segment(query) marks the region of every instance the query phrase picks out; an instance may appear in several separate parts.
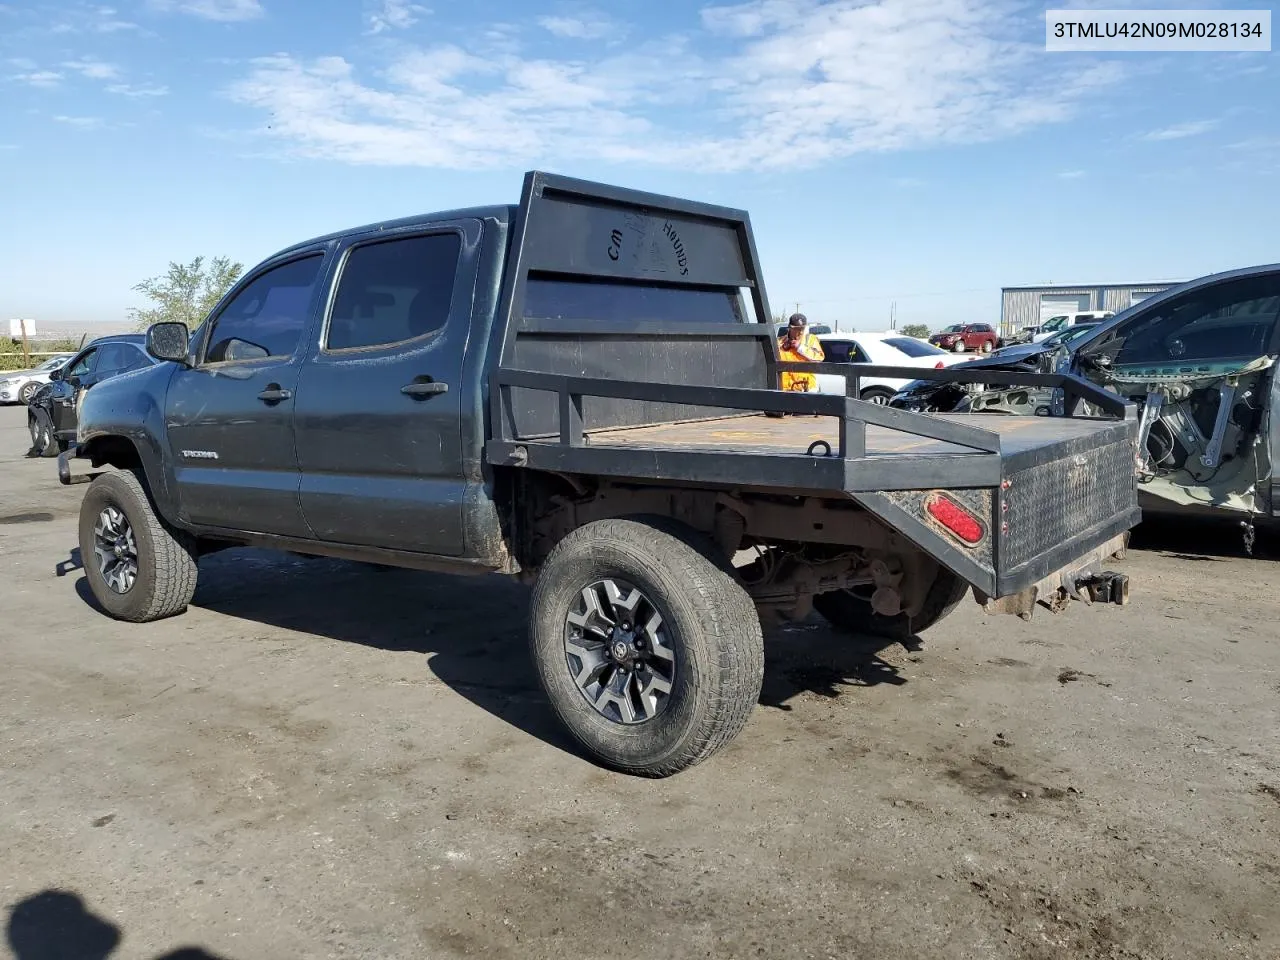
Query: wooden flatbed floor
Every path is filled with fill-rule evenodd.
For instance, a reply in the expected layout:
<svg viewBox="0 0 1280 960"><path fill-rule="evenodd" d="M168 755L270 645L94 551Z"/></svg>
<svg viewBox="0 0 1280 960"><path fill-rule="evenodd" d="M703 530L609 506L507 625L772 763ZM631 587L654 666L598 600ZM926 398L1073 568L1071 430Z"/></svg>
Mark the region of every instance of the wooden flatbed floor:
<svg viewBox="0 0 1280 960"><path fill-rule="evenodd" d="M838 420L830 417L789 416L782 418L752 415L682 423L670 423L631 428L595 431L588 434L589 447L643 448L695 452L732 452L775 455L804 455L814 441L823 440L831 444L833 454L838 450ZM1116 421L995 415L935 414L936 418L974 426L999 435L1004 456L1031 451L1078 438L1090 437L1115 426ZM866 429L866 457L965 455L976 451L953 443L915 436L898 430L870 425Z"/></svg>

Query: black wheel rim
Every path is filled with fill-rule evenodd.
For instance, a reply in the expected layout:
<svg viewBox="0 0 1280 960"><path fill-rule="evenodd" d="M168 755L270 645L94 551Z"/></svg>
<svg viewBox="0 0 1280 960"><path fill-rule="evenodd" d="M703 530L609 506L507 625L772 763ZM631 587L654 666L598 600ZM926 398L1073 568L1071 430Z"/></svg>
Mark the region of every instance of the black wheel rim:
<svg viewBox="0 0 1280 960"><path fill-rule="evenodd" d="M617 724L632 725L648 722L664 712L674 687L676 666L675 648L661 612L641 590L623 580L608 578L595 581L582 589L565 618L564 643L566 666L579 691L596 712Z"/></svg>
<svg viewBox="0 0 1280 960"><path fill-rule="evenodd" d="M128 519L118 507L107 505L100 513L94 528L94 552L99 572L108 588L118 594L126 594L134 587L138 573L138 560L135 536Z"/></svg>

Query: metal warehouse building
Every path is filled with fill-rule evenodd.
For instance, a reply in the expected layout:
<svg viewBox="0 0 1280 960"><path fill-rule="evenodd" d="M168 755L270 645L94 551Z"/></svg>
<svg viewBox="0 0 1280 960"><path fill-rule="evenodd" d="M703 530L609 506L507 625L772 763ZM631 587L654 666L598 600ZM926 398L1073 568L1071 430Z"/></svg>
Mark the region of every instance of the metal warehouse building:
<svg viewBox="0 0 1280 960"><path fill-rule="evenodd" d="M1002 288L1001 333L1006 336L1019 332L1026 327L1038 325L1053 316L1071 312L1094 310L1111 311L1117 313L1146 298L1167 289L1182 281L1161 281L1146 283L1017 286Z"/></svg>

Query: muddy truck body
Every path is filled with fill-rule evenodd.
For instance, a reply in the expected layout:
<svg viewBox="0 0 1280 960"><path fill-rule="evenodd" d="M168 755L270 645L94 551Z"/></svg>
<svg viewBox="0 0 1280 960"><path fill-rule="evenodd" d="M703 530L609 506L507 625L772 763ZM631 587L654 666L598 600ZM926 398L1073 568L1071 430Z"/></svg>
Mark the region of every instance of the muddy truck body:
<svg viewBox="0 0 1280 960"><path fill-rule="evenodd" d="M531 657L552 708L586 750L611 767L652 777L676 773L734 739L759 695L763 671L762 620L822 614L841 629L904 639L931 627L971 593L989 611L1029 616L1037 606L1058 610L1072 600L1124 602L1128 580L1106 569L1138 517L1133 466L1138 425L1135 406L1076 377L1012 372L1008 379L1062 389L1068 413L1088 401L1094 416L1017 417L928 416L857 400L860 375L918 377L919 369L823 364L820 372L846 374L847 396L782 392L779 374L817 366L781 362L748 216L744 212L534 172L526 176L521 203L413 217L329 235L285 250L247 273L192 336L180 323L155 325L147 349L165 363L103 383L85 396L75 446L59 459L60 477L73 482L73 465L117 468L92 475L80 515L81 550L93 594L113 617L141 622L182 612L192 596L201 554L238 544L448 573L511 574L529 578Z"/></svg>

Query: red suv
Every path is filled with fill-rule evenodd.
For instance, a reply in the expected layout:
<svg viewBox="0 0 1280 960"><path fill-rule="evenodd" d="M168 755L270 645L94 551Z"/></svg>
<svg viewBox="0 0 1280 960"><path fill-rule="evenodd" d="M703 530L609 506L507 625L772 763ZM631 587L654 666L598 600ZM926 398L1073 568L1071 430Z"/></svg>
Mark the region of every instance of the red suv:
<svg viewBox="0 0 1280 960"><path fill-rule="evenodd" d="M943 349L958 352L974 352L989 353L999 346L999 337L993 327L987 324L977 323L973 324L954 324L931 336L929 342Z"/></svg>

